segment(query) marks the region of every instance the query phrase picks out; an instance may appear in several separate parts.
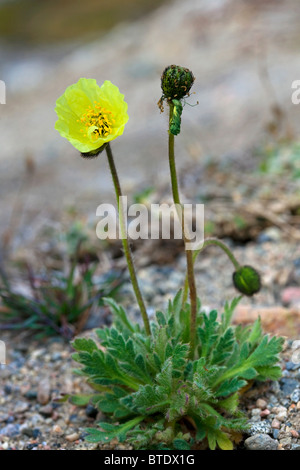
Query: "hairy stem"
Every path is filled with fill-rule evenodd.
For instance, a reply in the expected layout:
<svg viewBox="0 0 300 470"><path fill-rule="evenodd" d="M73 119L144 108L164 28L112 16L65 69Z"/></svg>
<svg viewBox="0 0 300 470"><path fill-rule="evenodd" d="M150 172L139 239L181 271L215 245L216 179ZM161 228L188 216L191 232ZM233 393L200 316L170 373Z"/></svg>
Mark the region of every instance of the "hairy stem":
<svg viewBox="0 0 300 470"><path fill-rule="evenodd" d="M118 208L120 230L123 247L127 263L132 284L137 301L140 309L144 324L145 330L147 335L151 335L150 325L145 305L139 286L134 265L133 260L132 254L128 240L127 235L127 231L125 226L123 209L121 197L122 197L122 193L120 184L111 148L109 143L106 147L106 151L109 165L112 177L116 195Z"/></svg>
<svg viewBox="0 0 300 470"><path fill-rule="evenodd" d="M207 247L213 245L217 246L223 250L226 254L234 266L236 270L240 268L240 265L235 257L231 251L221 240L214 238L207 238L204 242L202 247L198 250L195 251L193 255L193 262L195 262L197 257L201 251L202 251ZM186 275L184 288L183 301L183 306L187 300L189 284L188 281L188 272Z"/></svg>
<svg viewBox="0 0 300 470"><path fill-rule="evenodd" d="M193 254L191 250L185 249L187 264L187 282L189 287L191 308L190 329L190 339L191 357L194 356L196 333L197 302L197 295L194 271ZM185 230L184 213L183 207L180 201L178 182L175 159L175 150L174 146L175 142L174 136L169 130L169 163L171 178L173 199L179 213L179 217L181 221L185 247L187 242L186 234ZM170 102L170 121L171 121L174 109L174 105Z"/></svg>

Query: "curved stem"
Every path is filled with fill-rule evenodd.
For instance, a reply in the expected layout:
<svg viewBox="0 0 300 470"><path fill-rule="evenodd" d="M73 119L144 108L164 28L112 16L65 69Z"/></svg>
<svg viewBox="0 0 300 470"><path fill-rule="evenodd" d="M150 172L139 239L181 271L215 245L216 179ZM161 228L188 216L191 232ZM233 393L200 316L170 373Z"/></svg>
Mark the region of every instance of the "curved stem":
<svg viewBox="0 0 300 470"><path fill-rule="evenodd" d="M116 195L118 208L120 229L121 237L124 251L127 263L132 284L135 294L141 313L143 319L144 325L147 335L150 335L151 333L149 321L145 305L139 286L134 265L132 255L127 236L127 231L125 225L124 218L124 214L122 202L122 193L120 184L111 149L110 144L106 145L106 151L109 165L112 177Z"/></svg>
<svg viewBox="0 0 300 470"><path fill-rule="evenodd" d="M187 264L187 282L189 287L191 308L190 327L190 339L191 357L193 357L195 348L196 332L197 308L197 295L194 271L193 254L191 250L185 249ZM175 159L175 141L174 136L169 130L169 164L171 177L173 200L177 207L178 213L180 208L179 218L181 219L182 229L185 246L186 246L187 241L185 233L184 212L183 207L180 201L179 191ZM171 122L174 108L174 105L170 102L170 113L169 118Z"/></svg>
<svg viewBox="0 0 300 470"><path fill-rule="evenodd" d="M214 238L207 238L204 242L202 247L198 250L195 251L193 255L193 262L195 262L197 257L200 252L204 250L207 246L213 245L217 246L223 250L226 254L234 266L236 270L240 268L240 265L235 257L231 251L221 240ZM184 288L183 301L183 305L184 305L187 299L189 285L188 284L188 275L186 275Z"/></svg>

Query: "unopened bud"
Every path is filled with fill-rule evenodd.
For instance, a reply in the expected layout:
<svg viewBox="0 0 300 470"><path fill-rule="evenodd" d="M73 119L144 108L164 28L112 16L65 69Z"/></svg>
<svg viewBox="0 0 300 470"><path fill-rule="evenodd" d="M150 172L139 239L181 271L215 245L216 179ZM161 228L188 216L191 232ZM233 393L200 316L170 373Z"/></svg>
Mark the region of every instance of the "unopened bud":
<svg viewBox="0 0 300 470"><path fill-rule="evenodd" d="M180 100L189 94L189 92L194 82L195 78L192 72L187 68L182 67L174 65L169 65L164 71L161 78L161 86L163 93L163 99L170 101L174 99Z"/></svg>
<svg viewBox="0 0 300 470"><path fill-rule="evenodd" d="M243 266L233 273L233 281L234 285L238 291L245 295L249 296L253 295L259 291L261 287L260 275L255 269L250 266Z"/></svg>

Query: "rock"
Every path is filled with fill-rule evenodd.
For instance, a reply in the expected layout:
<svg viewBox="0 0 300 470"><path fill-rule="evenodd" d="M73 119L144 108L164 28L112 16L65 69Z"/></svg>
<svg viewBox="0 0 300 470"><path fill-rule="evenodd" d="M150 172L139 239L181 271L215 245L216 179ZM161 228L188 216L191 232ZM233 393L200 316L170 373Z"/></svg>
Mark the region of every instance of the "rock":
<svg viewBox="0 0 300 470"><path fill-rule="evenodd" d="M263 419L264 418L271 414L270 410L266 409L262 411L261 411L260 415Z"/></svg>
<svg viewBox="0 0 300 470"><path fill-rule="evenodd" d="M245 440L245 446L247 450L277 450L278 446L278 442L270 437L269 435L265 434L255 434Z"/></svg>
<svg viewBox="0 0 300 470"><path fill-rule="evenodd" d="M292 337L300 334L300 309L292 307L293 308L275 307L256 307L239 304L235 310L233 321L236 324L240 324L244 325L252 323L259 317L261 317L262 326L264 331L275 334L285 336Z"/></svg>
<svg viewBox="0 0 300 470"><path fill-rule="evenodd" d="M66 440L70 442L73 442L79 439L79 437L80 437L78 433L74 433L72 434L71 434L67 436L66 435Z"/></svg>
<svg viewBox="0 0 300 470"><path fill-rule="evenodd" d="M23 413L28 410L29 406L27 402L17 401L15 404L14 409L14 413L16 414Z"/></svg>
<svg viewBox="0 0 300 470"><path fill-rule="evenodd" d="M290 432L292 436L292 437L297 439L299 438L299 434L296 430L292 429L291 428Z"/></svg>
<svg viewBox="0 0 300 470"><path fill-rule="evenodd" d="M286 449L290 449L292 441L292 438L291 437L287 437L285 438L280 440L280 444Z"/></svg>
<svg viewBox="0 0 300 470"><path fill-rule="evenodd" d="M54 362L60 361L62 359L62 355L61 352L54 352L51 357L51 361Z"/></svg>
<svg viewBox="0 0 300 470"><path fill-rule="evenodd" d="M51 417L53 413L53 408L51 404L47 404L49 405L42 406L39 410L39 412L42 416L47 417Z"/></svg>
<svg viewBox="0 0 300 470"><path fill-rule="evenodd" d="M91 418L96 418L97 414L98 414L98 410L93 406L89 404L86 408L85 411L86 416L90 417Z"/></svg>
<svg viewBox="0 0 300 470"><path fill-rule="evenodd" d="M248 432L251 436L259 434L270 434L272 431L271 424L267 421L262 421L258 422L252 423Z"/></svg>
<svg viewBox="0 0 300 470"><path fill-rule="evenodd" d="M12 437L17 436L20 432L20 425L18 424L9 424L1 429L0 430L0 434L1 436Z"/></svg>
<svg viewBox="0 0 300 470"><path fill-rule="evenodd" d="M261 420L260 416L261 410L259 408L255 408L251 410L251 417L252 415L251 421L254 422L254 421L256 422Z"/></svg>
<svg viewBox="0 0 300 470"><path fill-rule="evenodd" d="M0 414L0 423L5 422L8 420L9 416L8 414Z"/></svg>
<svg viewBox="0 0 300 470"><path fill-rule="evenodd" d="M46 405L50 400L50 394L51 390L50 387L50 383L48 379L46 378L40 381L38 388L37 397L38 402L42 405Z"/></svg>
<svg viewBox="0 0 300 470"><path fill-rule="evenodd" d="M286 420L287 416L287 410L284 406L280 406L278 407L274 407L273 410L274 414L275 412L275 417L278 421L283 422Z"/></svg>
<svg viewBox="0 0 300 470"><path fill-rule="evenodd" d="M281 425L279 421L278 420L274 418L271 425L273 429L275 429L279 430Z"/></svg>
<svg viewBox="0 0 300 470"><path fill-rule="evenodd" d="M267 406L267 404L266 400L259 398L256 402L256 407L262 409L260 410L264 410Z"/></svg>
<svg viewBox="0 0 300 470"><path fill-rule="evenodd" d="M291 401L294 403L298 403L300 400L300 389L296 389L291 395Z"/></svg>
<svg viewBox="0 0 300 470"><path fill-rule="evenodd" d="M25 427L21 429L21 433L24 435L29 437L32 438L34 437L34 430L31 428Z"/></svg>
<svg viewBox="0 0 300 470"><path fill-rule="evenodd" d="M26 398L29 400L36 400L37 398L37 391L33 390L30 390L26 392L24 396Z"/></svg>
<svg viewBox="0 0 300 470"><path fill-rule="evenodd" d="M280 385L278 381L274 381L271 383L270 390L271 392L277 395L280 393ZM273 399L275 398L277 401L277 398L272 395L269 397L269 401L271 397Z"/></svg>
<svg viewBox="0 0 300 470"><path fill-rule="evenodd" d="M61 435L64 433L62 429L59 425L54 425L52 429L52 433L56 434Z"/></svg>
<svg viewBox="0 0 300 470"><path fill-rule="evenodd" d="M7 384L4 386L4 392L6 395L10 395L11 394L13 390L11 386Z"/></svg>
<svg viewBox="0 0 300 470"><path fill-rule="evenodd" d="M257 238L257 242L260 244L268 242L275 242L280 240L281 235L281 231L279 228L275 227L269 227L261 232L258 236Z"/></svg>
<svg viewBox="0 0 300 470"><path fill-rule="evenodd" d="M299 305L300 303L300 288L298 287L287 287L282 291L281 296L282 303L288 305Z"/></svg>
<svg viewBox="0 0 300 470"><path fill-rule="evenodd" d="M285 396L290 395L294 392L295 389L299 387L299 381L291 378L289 378L283 377L285 378L281 378L280 383L281 390L282 390Z"/></svg>
<svg viewBox="0 0 300 470"><path fill-rule="evenodd" d="M1 364L0 367L0 379L7 379L11 377L14 373L14 370L10 367L1 368Z"/></svg>
<svg viewBox="0 0 300 470"><path fill-rule="evenodd" d="M294 370L298 370L296 369L300 368L300 363L288 362L286 364L286 369L289 371Z"/></svg>
<svg viewBox="0 0 300 470"><path fill-rule="evenodd" d="M261 412L261 409L259 408L253 408L251 411L251 415L254 416L259 416Z"/></svg>

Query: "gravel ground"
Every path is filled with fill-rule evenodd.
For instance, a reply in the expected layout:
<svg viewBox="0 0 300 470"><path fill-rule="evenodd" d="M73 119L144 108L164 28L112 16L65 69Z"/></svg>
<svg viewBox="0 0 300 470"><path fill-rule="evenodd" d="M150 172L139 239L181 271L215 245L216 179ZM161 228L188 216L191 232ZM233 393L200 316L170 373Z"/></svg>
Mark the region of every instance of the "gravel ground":
<svg viewBox="0 0 300 470"><path fill-rule="evenodd" d="M69 404L59 404L54 401L61 393L80 392L84 390L81 379L72 374L71 347L58 340L48 340L42 344L26 340L23 335L15 336L8 335L4 338L8 342L15 341L15 349L8 352L8 365L0 368L0 378L3 385L0 390L0 450L16 450L97 449L97 445L85 442L85 427L92 427L100 418L101 414L91 406L79 408ZM237 445L238 449L244 448L250 450L268 449L277 450L300 450L300 364L291 363L292 342L288 341L282 358L283 376L279 382L255 384L243 395L243 407L248 416L251 426L248 432L242 436L242 440ZM118 449L129 448L122 444L113 441L109 446L101 446L101 448Z"/></svg>
<svg viewBox="0 0 300 470"><path fill-rule="evenodd" d="M62 393L78 393L84 390L82 380L72 374L71 346L59 339L31 340L25 332L18 335L7 332L0 337L6 342L8 351L8 365L0 368L0 449L93 449L98 447L84 441L84 428L94 425L101 417L93 407L79 408L69 404L59 404L54 401ZM282 357L283 377L279 382L253 385L244 396L243 405L251 424L249 434L245 434L236 447L246 449L265 449L300 450L300 364L295 364L291 361L292 341L288 340ZM295 247L276 230L268 231L262 234L259 242L233 248L239 261L261 268L264 288L253 300L243 299L244 306L269 308L268 317L275 307L299 308L299 293L289 298L288 293L299 273L299 248ZM139 276L148 307L148 315L153 315L157 307L162 308L181 285L184 278L185 259L182 252L170 265L149 265L145 251L139 258ZM232 268L227 258L213 248L204 252L195 269L199 294L205 309L221 307L220 299L229 300L236 295L231 282ZM130 284L125 282L119 294L130 315L138 319ZM100 310L98 317L90 318L90 327L95 327L108 320ZM286 334L290 337L295 336L300 324L299 315ZM271 316L266 328L271 332L278 332L277 320ZM124 259L118 258L113 269L122 269ZM124 448L123 444L112 443L109 448ZM93 332L89 330L83 333L89 335ZM218 272L224 272L223 276L217 276ZM237 311L236 322L240 319Z"/></svg>

